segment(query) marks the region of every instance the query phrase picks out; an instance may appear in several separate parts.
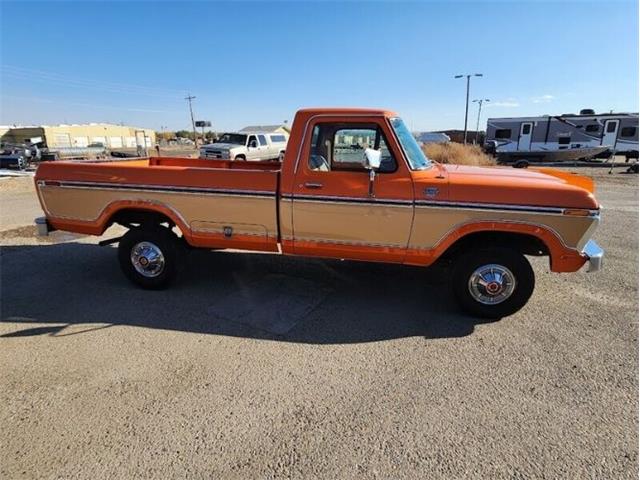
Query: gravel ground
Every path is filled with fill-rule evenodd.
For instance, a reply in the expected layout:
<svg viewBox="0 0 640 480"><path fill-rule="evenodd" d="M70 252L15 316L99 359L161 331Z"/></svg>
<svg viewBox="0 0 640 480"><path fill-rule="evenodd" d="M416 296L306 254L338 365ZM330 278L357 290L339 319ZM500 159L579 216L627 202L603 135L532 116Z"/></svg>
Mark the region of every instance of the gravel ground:
<svg viewBox="0 0 640 480"><path fill-rule="evenodd" d="M0 183L1 230L0 415L0 478L516 478L637 479L638 466L638 176L609 174L603 169L580 169L581 174L595 175L604 218L595 238L606 251L605 270L596 274L550 274L544 259L533 259L538 284L532 300L520 313L497 322L479 323L457 312L437 271L372 264L277 257L272 255L194 252L181 282L167 292L148 292L131 287L119 272L114 248L96 246L97 239L57 233L45 239L34 238L33 217L40 214L30 178L9 179Z"/></svg>

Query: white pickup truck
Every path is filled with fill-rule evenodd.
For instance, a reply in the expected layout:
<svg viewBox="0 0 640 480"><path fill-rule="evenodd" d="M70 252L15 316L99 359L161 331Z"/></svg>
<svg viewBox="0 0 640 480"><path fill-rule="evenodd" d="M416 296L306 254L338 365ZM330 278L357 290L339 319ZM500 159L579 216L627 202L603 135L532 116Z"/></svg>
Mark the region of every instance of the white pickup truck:
<svg viewBox="0 0 640 480"><path fill-rule="evenodd" d="M214 159L248 161L261 161L277 159L282 162L288 139L288 135L284 133L277 133L257 132L255 133L225 133L213 144L204 145L200 150L200 158L205 159Z"/></svg>

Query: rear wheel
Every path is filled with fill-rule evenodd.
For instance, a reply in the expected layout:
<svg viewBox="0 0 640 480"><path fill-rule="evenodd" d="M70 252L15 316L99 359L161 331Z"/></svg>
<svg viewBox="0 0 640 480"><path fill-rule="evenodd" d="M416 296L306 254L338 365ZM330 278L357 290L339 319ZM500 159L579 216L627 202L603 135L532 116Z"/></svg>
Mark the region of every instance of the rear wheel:
<svg viewBox="0 0 640 480"><path fill-rule="evenodd" d="M514 314L524 306L532 295L535 284L535 278L534 273L527 259L519 252L506 248L489 248L478 250L471 250L459 256L454 266L452 278L452 285L454 296L462 308L467 312L475 316L485 318L500 318Z"/></svg>
<svg viewBox="0 0 640 480"><path fill-rule="evenodd" d="M123 272L129 280L145 289L162 289L168 286L175 280L181 247L178 237L167 228L160 226L147 227L143 226L130 229L120 240L118 253L120 265Z"/></svg>

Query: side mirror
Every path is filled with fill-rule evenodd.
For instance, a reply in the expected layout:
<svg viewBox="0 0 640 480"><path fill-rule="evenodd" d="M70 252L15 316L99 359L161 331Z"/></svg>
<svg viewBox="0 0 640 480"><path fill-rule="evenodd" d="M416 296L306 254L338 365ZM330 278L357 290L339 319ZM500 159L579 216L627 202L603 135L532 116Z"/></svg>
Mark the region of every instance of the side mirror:
<svg viewBox="0 0 640 480"><path fill-rule="evenodd" d="M380 167L381 161L381 151L369 148L366 148L364 152L365 162L365 168L376 171Z"/></svg>

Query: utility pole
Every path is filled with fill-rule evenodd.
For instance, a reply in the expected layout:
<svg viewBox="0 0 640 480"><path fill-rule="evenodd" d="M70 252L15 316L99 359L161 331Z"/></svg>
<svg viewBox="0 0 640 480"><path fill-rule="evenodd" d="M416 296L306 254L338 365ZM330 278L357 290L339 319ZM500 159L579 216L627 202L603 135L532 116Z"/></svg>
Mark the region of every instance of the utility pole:
<svg viewBox="0 0 640 480"><path fill-rule="evenodd" d="M479 108L478 109L478 113L476 129L476 133L474 142L477 146L478 141L479 129L479 125L482 106L483 102L490 102L490 99L475 99L471 101L478 104Z"/></svg>
<svg viewBox="0 0 640 480"><path fill-rule="evenodd" d="M462 78L466 76L467 81L466 88L466 94L465 115L464 138L464 144L467 145L467 134L468 114L469 100L470 84L470 80L471 76L481 77L484 75L480 73L472 74L466 74L456 75L453 77L457 79Z"/></svg>
<svg viewBox="0 0 640 480"><path fill-rule="evenodd" d="M194 144L196 149L198 148L197 143L197 136L194 118L192 106L192 102L196 97L189 94L189 95L184 99L188 101L189 105L190 112L194 137Z"/></svg>

